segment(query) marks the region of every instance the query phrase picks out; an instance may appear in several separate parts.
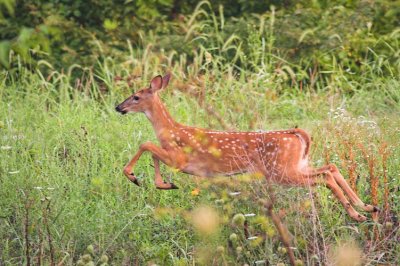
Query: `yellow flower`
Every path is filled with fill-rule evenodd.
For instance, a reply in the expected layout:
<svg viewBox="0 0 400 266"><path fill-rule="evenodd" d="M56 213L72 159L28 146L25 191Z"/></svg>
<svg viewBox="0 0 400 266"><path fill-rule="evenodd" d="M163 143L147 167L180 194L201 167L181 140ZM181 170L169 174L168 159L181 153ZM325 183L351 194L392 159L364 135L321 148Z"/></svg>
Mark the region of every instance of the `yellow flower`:
<svg viewBox="0 0 400 266"><path fill-rule="evenodd" d="M193 149L193 148L189 146L185 146L184 145L183 150L186 154L188 154L192 153Z"/></svg>
<svg viewBox="0 0 400 266"><path fill-rule="evenodd" d="M191 193L192 196L198 196L200 193L200 189L198 188L196 188L192 190Z"/></svg>
<svg viewBox="0 0 400 266"><path fill-rule="evenodd" d="M221 157L222 152L220 151L222 150L215 148L217 147L212 146L208 148L209 153L211 153L214 157L218 158Z"/></svg>

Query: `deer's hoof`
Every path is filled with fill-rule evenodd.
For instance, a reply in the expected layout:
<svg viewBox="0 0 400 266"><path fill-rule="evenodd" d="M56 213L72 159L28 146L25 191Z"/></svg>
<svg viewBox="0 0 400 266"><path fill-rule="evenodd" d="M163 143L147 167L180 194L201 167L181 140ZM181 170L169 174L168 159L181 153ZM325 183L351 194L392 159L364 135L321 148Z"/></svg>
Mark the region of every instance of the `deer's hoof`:
<svg viewBox="0 0 400 266"><path fill-rule="evenodd" d="M157 185L156 186L157 189L164 190L179 189L174 183L168 183L164 182L164 183Z"/></svg>
<svg viewBox="0 0 400 266"><path fill-rule="evenodd" d="M364 208L363 209L368 212L380 212L380 210L377 206L366 204L364 204Z"/></svg>
<svg viewBox="0 0 400 266"><path fill-rule="evenodd" d="M130 173L128 177L131 182L138 186L140 186L140 184L138 180L135 176L134 173Z"/></svg>
<svg viewBox="0 0 400 266"><path fill-rule="evenodd" d="M170 183L171 187L170 189L179 189L179 187L177 187L174 183Z"/></svg>
<svg viewBox="0 0 400 266"><path fill-rule="evenodd" d="M136 179L131 181L138 186L141 186L138 180Z"/></svg>
<svg viewBox="0 0 400 266"><path fill-rule="evenodd" d="M359 222L363 222L367 221L367 217L364 216L360 214L359 213L355 219L356 220Z"/></svg>

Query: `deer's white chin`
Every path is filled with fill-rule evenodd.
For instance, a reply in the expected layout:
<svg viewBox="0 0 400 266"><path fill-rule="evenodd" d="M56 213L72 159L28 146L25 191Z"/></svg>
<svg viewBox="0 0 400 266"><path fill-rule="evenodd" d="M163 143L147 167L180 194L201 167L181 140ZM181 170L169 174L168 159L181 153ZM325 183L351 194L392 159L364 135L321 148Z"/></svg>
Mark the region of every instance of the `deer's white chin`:
<svg viewBox="0 0 400 266"><path fill-rule="evenodd" d="M148 111L146 111L144 112L147 118L150 119L152 118L151 113Z"/></svg>

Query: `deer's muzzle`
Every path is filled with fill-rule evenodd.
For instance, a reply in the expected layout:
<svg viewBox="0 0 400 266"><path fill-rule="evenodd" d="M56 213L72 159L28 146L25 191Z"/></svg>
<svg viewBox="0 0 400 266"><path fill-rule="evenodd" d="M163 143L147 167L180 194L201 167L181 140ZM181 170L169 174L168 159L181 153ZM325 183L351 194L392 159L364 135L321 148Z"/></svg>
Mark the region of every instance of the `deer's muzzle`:
<svg viewBox="0 0 400 266"><path fill-rule="evenodd" d="M124 111L119 105L115 108L116 111L122 113L120 114L125 114L128 112Z"/></svg>

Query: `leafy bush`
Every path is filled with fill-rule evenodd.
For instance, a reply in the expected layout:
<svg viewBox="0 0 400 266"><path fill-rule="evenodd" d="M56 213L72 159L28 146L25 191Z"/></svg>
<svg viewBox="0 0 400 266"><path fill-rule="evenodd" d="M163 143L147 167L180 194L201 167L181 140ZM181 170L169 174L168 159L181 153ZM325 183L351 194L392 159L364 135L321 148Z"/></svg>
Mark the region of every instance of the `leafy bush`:
<svg viewBox="0 0 400 266"><path fill-rule="evenodd" d="M83 1L25 1L1 0L0 24L2 28L0 34L0 64L6 68L12 68L9 54L18 54L29 67L43 58L56 68L65 68L73 64L88 66L94 65L98 59L109 55L115 57L126 49L126 39L135 45L152 44L157 50L170 51L186 55L189 61L197 54L205 52L225 62L229 62L240 68L244 68L256 71L264 64L263 60L272 60L270 56L282 58L276 61L278 65L286 61L290 62L292 70L283 70L294 81L301 81L305 73L312 71L314 76L331 71L332 62L344 71L361 73L374 62L385 62L399 65L399 29L396 24L400 17L400 7L391 1L370 2L366 1L300 1L222 1L205 2L172 0L135 1L104 1L99 0ZM302 73L294 79L292 73ZM377 67L385 71L384 64Z"/></svg>

